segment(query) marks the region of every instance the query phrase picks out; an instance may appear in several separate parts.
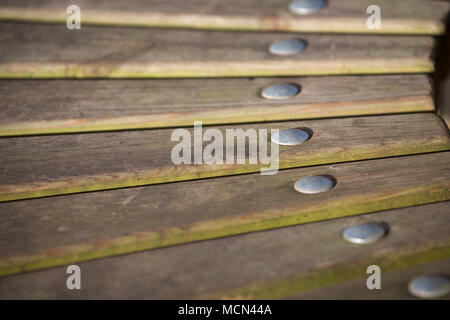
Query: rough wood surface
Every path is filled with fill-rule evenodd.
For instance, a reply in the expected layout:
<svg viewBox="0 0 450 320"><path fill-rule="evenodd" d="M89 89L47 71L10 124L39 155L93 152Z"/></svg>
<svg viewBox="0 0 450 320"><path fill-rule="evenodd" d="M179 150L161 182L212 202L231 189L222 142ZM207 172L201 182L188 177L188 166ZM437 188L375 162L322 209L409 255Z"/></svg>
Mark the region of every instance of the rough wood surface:
<svg viewBox="0 0 450 320"><path fill-rule="evenodd" d="M248 154L250 146L258 147L256 141L246 142L247 146L245 164L237 164L235 147L235 161L231 164L173 164L171 156L172 150L179 142L171 142L172 129L114 132L53 136L19 137L0 139L0 149L3 155L0 159L0 201L4 201L72 193L187 180L255 172L259 172L263 168L269 168L269 164L250 164ZM270 129L307 128L312 132L312 138L305 143L295 146L279 146L279 168L288 168L429 152L450 150L450 141L448 131L444 123L436 115L429 113L399 115L329 119L244 125L217 126L226 141L226 129ZM190 145L194 148L193 129L189 128L191 134ZM224 145L223 156L227 152ZM210 142L203 142L205 147Z"/></svg>
<svg viewBox="0 0 450 320"><path fill-rule="evenodd" d="M450 14L447 20L447 32L445 36L441 38L438 54L436 58L436 74L434 77L436 80L436 96L435 100L437 105L437 111L439 115L443 118L449 128L450 128L450 58Z"/></svg>
<svg viewBox="0 0 450 320"><path fill-rule="evenodd" d="M441 275L450 277L450 259L447 259L419 265L390 272L382 272L382 278L381 290L368 290L366 286L367 275L361 275L363 278L349 281L335 286L317 290L308 291L296 296L291 299L350 299L354 300L383 299L393 299L397 300L414 299L419 299L408 293L408 285L410 281L416 277L426 275ZM450 295L446 295L438 299L446 300L450 299Z"/></svg>
<svg viewBox="0 0 450 320"><path fill-rule="evenodd" d="M392 75L388 76L360 76L238 79L140 80L0 80L0 136L113 130L183 126L190 126L195 121L201 121L205 124L219 124L316 118L425 111L433 110L432 85L428 75ZM265 87L282 83L294 83L301 87L301 94L286 100L268 100L262 98L261 93Z"/></svg>
<svg viewBox="0 0 450 320"><path fill-rule="evenodd" d="M335 218L450 199L450 152L429 154L280 171L277 175L267 176L255 174L115 190L59 197L0 203L0 276L82 261L189 242ZM337 185L328 192L317 194L302 194L295 191L293 185L296 180L307 176L324 174L335 176ZM420 228L427 220L422 212ZM411 220L405 219L409 226L416 226ZM439 225L446 225L445 220L439 220ZM447 205L444 214L449 214Z"/></svg>
<svg viewBox="0 0 450 320"><path fill-rule="evenodd" d="M226 32L98 27L87 26L79 30L68 30L65 25L49 25L2 23L0 27L0 40L3 48L8 48L0 52L0 78L98 78L103 77L114 78L147 77L158 78L266 76L356 74L403 73L425 73L433 71L433 61L432 52L435 42L432 37L422 36L380 36L288 34L272 33L238 33ZM300 37L307 42L307 48L298 54L287 56L272 55L268 48L273 42Z"/></svg>
<svg viewBox="0 0 450 320"><path fill-rule="evenodd" d="M390 272L450 258L450 227L449 202L414 207L316 223L184 245L78 264L81 269L81 290L67 290L65 267L0 278L0 295L1 299L33 298L61 298L66 299L91 298L161 298L182 299L211 297L220 298L278 298L291 297L311 290L328 287L355 279L367 277L366 268L374 263L381 267L382 276ZM381 221L389 224L390 232L385 238L371 245L355 245L345 242L340 235L346 227L369 221Z"/></svg>
<svg viewBox="0 0 450 320"><path fill-rule="evenodd" d="M445 30L443 21L450 7L447 1L399 0L329 0L327 8L309 15L297 15L290 12L288 7L291 0L229 0L225 1L215 0L137 0L119 1L77 0L76 4L81 8L82 29L87 24L98 24L128 26L172 27L211 29L270 31L321 32L332 33L393 33L416 34L442 34ZM66 8L74 3L73 1L49 0L13 0L0 3L0 19L18 21L49 22L59 23L65 25L67 17ZM382 22L380 29L369 29L365 23L369 15L365 12L370 5L379 5L381 10Z"/></svg>

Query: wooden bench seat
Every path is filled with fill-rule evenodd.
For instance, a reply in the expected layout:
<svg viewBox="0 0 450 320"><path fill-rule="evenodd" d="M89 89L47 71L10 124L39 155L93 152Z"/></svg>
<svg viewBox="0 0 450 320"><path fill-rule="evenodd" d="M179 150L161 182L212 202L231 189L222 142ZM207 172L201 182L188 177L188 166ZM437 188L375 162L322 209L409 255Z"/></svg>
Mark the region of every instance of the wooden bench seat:
<svg viewBox="0 0 450 320"><path fill-rule="evenodd" d="M172 78L285 76L353 74L430 73L434 68L432 54L435 42L431 36L386 36L345 35L258 33L156 29L114 28L87 26L80 32L68 30L65 25L42 25L7 23L1 23L0 34L3 46L9 48L0 52L0 78ZM307 42L307 48L297 55L279 56L270 53L269 48L272 43L292 38L298 38Z"/></svg>
<svg viewBox="0 0 450 320"><path fill-rule="evenodd" d="M408 75L347 76L309 77L209 79L183 79L71 80L0 80L0 94L2 98L2 116L0 120L0 136L30 135L121 130L186 126L192 126L195 121L202 121L203 125L232 124L265 121L291 120L417 112L426 112L435 110L432 80L427 74ZM291 83L300 86L300 93L288 99L277 100L263 99L262 92L266 87L285 83Z"/></svg>
<svg viewBox="0 0 450 320"><path fill-rule="evenodd" d="M443 202L435 204L413 207L367 215L327 221L220 239L98 260L79 264L82 272L84 286L79 291L69 291L65 286L66 275L62 267L24 274L20 276L0 278L0 298L54 298L75 299L79 298L172 299L206 298L241 299L257 298L262 299L286 298L305 295L309 292L334 286L342 283L359 281L365 286L357 291L366 291L366 297L374 298L390 287L384 281L384 274L446 260L450 259L449 202ZM340 235L346 227L369 221L384 221L390 224L391 232L383 240L370 246L359 246L345 242ZM369 296L365 285L367 266L377 264L383 271L382 289ZM405 287L396 287L399 292L407 291ZM335 292L333 298L340 294Z"/></svg>
<svg viewBox="0 0 450 320"><path fill-rule="evenodd" d="M324 9L312 15L297 15L289 10L290 0L229 0L225 1L215 0L129 0L125 2L118 0L78 0L77 4L82 9L83 23L96 25L135 26L175 28L233 30L312 32L321 33L374 33L397 34L443 34L445 30L445 18L450 6L447 1L407 0L330 0ZM74 3L69 1L51 0L16 0L0 5L0 20L11 21L24 21L65 24L67 17L66 8ZM366 10L371 5L378 5L382 8L383 28L370 30L366 25Z"/></svg>
<svg viewBox="0 0 450 320"><path fill-rule="evenodd" d="M413 298L406 286L416 275L436 273L450 278L450 137L447 125L450 104L443 88L450 83L443 45L450 6L448 1L414 0L328 0L326 8L306 16L289 12L289 0L209 1L152 0L108 1L80 0L82 29L70 31L66 26L68 2L51 0L0 2L0 262L0 299L145 299L330 299L396 299ZM173 136L176 130L186 135L189 158L211 142L192 139L210 128L227 140L227 130L267 130L268 135L246 140L243 163L239 163L233 149L232 163L210 164L192 162L177 164L173 159L173 149L181 140ZM297 129L308 136L301 145L279 145L278 170L261 174L267 163L250 161L252 152L261 148L261 142L276 141L276 130ZM366 222L384 223L386 235L372 244L354 244L343 239L344 229ZM311 195L293 187L297 180L313 176L328 177L332 183L327 191ZM275 41L302 39L307 47L294 55L276 55L269 48ZM262 93L268 87L279 84L292 84L298 92L282 100ZM82 290L68 290L66 267L75 264L82 269ZM374 264L382 270L382 290L368 290L366 268ZM366 9L370 5L381 6L382 29L368 29ZM225 155L231 147L224 145L220 151Z"/></svg>

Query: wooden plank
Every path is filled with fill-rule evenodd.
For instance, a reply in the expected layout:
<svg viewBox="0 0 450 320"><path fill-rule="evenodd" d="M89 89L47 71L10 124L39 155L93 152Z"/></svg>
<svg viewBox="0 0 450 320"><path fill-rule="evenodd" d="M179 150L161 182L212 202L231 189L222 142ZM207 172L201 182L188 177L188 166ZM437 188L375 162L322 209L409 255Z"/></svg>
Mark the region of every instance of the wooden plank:
<svg viewBox="0 0 450 320"><path fill-rule="evenodd" d="M327 288L305 292L292 298L295 299L343 299L348 300L353 299L366 300L373 299L382 300L390 299L401 300L418 299L410 294L407 288L410 281L416 277L424 275L437 274L446 276L450 276L449 272L450 268L450 259L447 259L411 267L390 272L382 273L382 279L381 290L367 290L366 283L367 277L350 281L334 286ZM448 295L437 299L450 299Z"/></svg>
<svg viewBox="0 0 450 320"><path fill-rule="evenodd" d="M269 168L270 164L261 164L259 156L254 164L249 161L249 148L258 148L258 142L254 139L246 139L247 153L243 164L238 164L235 150L233 163L227 165L225 157L227 151L223 145L223 164L173 164L171 156L175 146L182 142L171 141L173 129L114 132L57 136L40 136L0 139L0 151L6 156L0 158L0 201L5 201L46 196L117 188L256 172ZM304 144L295 146L279 146L279 168L289 168L420 153L450 150L450 141L448 131L442 121L432 113L386 116L346 118L227 126L216 127L223 137L223 143L226 144L226 131L238 129L247 130L253 128L256 136L260 129L284 129L304 127L313 132L311 139ZM190 137L183 140L191 149L191 159L194 154L193 129L189 128L186 132ZM203 142L204 148L211 142ZM260 139L266 138L261 134Z"/></svg>
<svg viewBox="0 0 450 320"><path fill-rule="evenodd" d="M68 30L65 25L46 25L2 23L0 29L1 46L9 49L0 52L0 78L7 78L134 78L155 78L279 76L351 74L408 73L425 73L433 71L432 50L435 42L432 37L422 36L380 36L288 34L272 33L243 33L177 30L95 27L89 26L79 30ZM274 42L285 40L292 38L301 38L307 42L307 49L295 55L281 56L269 53L269 46Z"/></svg>
<svg viewBox="0 0 450 320"><path fill-rule="evenodd" d="M379 265L383 273L450 258L450 227L449 202L431 205L410 207L400 210L379 212L372 214L256 233L145 252L78 264L81 269L81 290L67 290L65 267L0 278L0 295L1 299L34 298L55 298L74 299L78 298L175 299L185 299L203 297L226 298L282 298L368 276L365 269L371 264ZM389 224L390 232L387 237L371 245L351 245L341 238L342 231L347 227L369 221L382 221Z"/></svg>
<svg viewBox="0 0 450 320"><path fill-rule="evenodd" d="M450 56L450 35L448 31L444 38L442 38L440 44L438 54L436 60L437 60L436 65L437 66L435 78L437 83L436 84L436 99L438 107L438 114L443 118L449 128L450 126L450 62L448 57ZM450 30L450 14L447 20L447 30Z"/></svg>
<svg viewBox="0 0 450 320"><path fill-rule="evenodd" d="M400 0L393 1L385 0L329 0L327 8L312 14L300 16L290 12L288 8L291 0L249 0L245 1L233 0L222 1L216 0L152 0L148 1L134 0L125 2L117 0L111 1L78 0L76 4L81 8L82 26L86 24L95 24L129 26L165 27L266 31L320 32L333 33L381 33L428 34L442 34L445 30L443 21L449 10L449 3L444 1ZM67 0L42 0L38 1L22 0L3 2L0 7L0 19L5 20L61 23L65 25L67 17L66 8L74 3ZM365 12L370 5L380 5L382 21L381 29L367 29L366 20L370 15Z"/></svg>
<svg viewBox="0 0 450 320"><path fill-rule="evenodd" d="M19 80L0 80L0 136L97 131L182 126L190 126L196 121L201 121L205 124L219 124L316 118L427 111L434 110L431 80L427 75L392 75L388 76L362 76L275 78L235 79L119 80L41 80L37 81ZM301 87L300 94L288 100L268 100L262 98L261 92L265 87L282 83L294 83Z"/></svg>
<svg viewBox="0 0 450 320"><path fill-rule="evenodd" d="M0 275L6 275L166 246L250 232L341 217L450 199L450 152L446 152L395 158L286 170L272 176L256 174L116 190L112 191L10 202L0 204ZM318 194L302 194L295 191L293 185L298 178L320 174L334 175L338 183L331 191Z"/></svg>

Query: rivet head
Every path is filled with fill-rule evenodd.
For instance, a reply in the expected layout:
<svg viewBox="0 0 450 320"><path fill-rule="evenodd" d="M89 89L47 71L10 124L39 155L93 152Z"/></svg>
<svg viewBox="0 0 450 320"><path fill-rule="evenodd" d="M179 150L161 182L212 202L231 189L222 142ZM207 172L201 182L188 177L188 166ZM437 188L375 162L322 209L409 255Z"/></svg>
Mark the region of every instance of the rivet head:
<svg viewBox="0 0 450 320"><path fill-rule="evenodd" d="M435 298L442 297L450 293L450 280L448 277L436 275L431 275L427 276L422 276L414 279L409 283L408 290L411 294L417 297L422 298Z"/></svg>
<svg viewBox="0 0 450 320"><path fill-rule="evenodd" d="M311 135L311 134L306 131L302 129L295 128L293 129L281 130L272 134L271 137L271 141L274 143L281 145L298 145L310 139Z"/></svg>
<svg viewBox="0 0 450 320"><path fill-rule="evenodd" d="M300 87L297 85L288 83L284 83L284 84L273 85L265 88L262 92L261 94L265 99L269 99L276 100L287 99L296 96L300 91Z"/></svg>
<svg viewBox="0 0 450 320"><path fill-rule="evenodd" d="M291 12L298 14L304 15L309 14L322 9L327 6L327 1L325 0L295 0L290 3L289 8Z"/></svg>
<svg viewBox="0 0 450 320"><path fill-rule="evenodd" d="M277 55L292 55L297 53L305 49L307 45L305 41L297 39L287 39L289 40L285 40L277 42L271 44L269 48L270 53Z"/></svg>
<svg viewBox="0 0 450 320"><path fill-rule="evenodd" d="M345 240L351 243L360 244L364 244L373 243L377 241L386 235L388 228L387 224L382 223L378 222L371 222L367 223L361 224L354 226L345 229L342 235Z"/></svg>
<svg viewBox="0 0 450 320"><path fill-rule="evenodd" d="M296 181L294 185L295 190L301 193L310 194L314 194L324 192L330 190L336 185L336 181L333 176L319 175L315 176L306 177Z"/></svg>

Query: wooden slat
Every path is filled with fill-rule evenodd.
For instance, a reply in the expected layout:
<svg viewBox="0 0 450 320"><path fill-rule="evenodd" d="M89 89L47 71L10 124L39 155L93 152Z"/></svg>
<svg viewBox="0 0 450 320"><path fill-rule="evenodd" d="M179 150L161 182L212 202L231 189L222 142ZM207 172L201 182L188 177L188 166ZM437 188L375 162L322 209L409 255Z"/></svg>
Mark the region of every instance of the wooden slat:
<svg viewBox="0 0 450 320"><path fill-rule="evenodd" d="M414 299L418 299L408 292L408 285L411 280L418 276L427 275L439 275L450 276L449 272L450 268L450 259L447 259L398 270L390 272L382 272L382 277L381 290L368 290L366 284L367 276L359 279L354 280L331 287L322 289L305 292L290 298L297 299L361 299L367 300L370 299L393 299L397 300ZM450 296L448 295L435 299L449 300Z"/></svg>
<svg viewBox="0 0 450 320"><path fill-rule="evenodd" d="M256 121L268 121L411 112L434 110L434 104L431 96L432 86L429 77L425 75L393 75L389 76L351 76L329 77L234 79L144 80L41 80L37 81L19 80L0 80L0 136L95 131L182 126L190 126L195 121L201 121L206 124L238 123ZM269 100L261 98L261 91L267 86L280 83L294 83L301 86L301 94L288 100Z"/></svg>
<svg viewBox="0 0 450 320"><path fill-rule="evenodd" d="M309 75L403 73L424 73L433 71L432 51L434 44L434 39L430 37L392 36L320 35L267 33L243 33L148 29L94 27L90 26L79 30L68 30L65 25L43 25L4 23L0 25L0 36L2 47L7 49L0 52L0 78L52 78L57 77L70 78L175 77L179 78L192 77L269 76ZM291 38L301 38L308 42L308 47L297 55L281 56L270 54L268 48L274 42Z"/></svg>
<svg viewBox="0 0 450 320"><path fill-rule="evenodd" d="M0 150L5 156L0 158L0 201L5 201L46 196L177 181L255 172L259 172L263 168L269 168L269 164L250 164L247 155L244 164L237 164L236 160L231 164L173 164L171 157L172 150L179 142L171 142L172 129L115 132L58 136L43 136L0 139ZM447 128L436 115L429 113L419 114L316 120L216 127L222 132L224 144L226 140L226 129L272 129L283 129L305 127L313 131L311 139L302 145L294 146L280 146L279 157L279 168L288 168L402 155L439 151L450 149L450 141ZM194 149L193 129L188 129L192 136L189 142ZM224 145L223 155L227 152ZM257 141L250 141L254 146ZM203 142L205 147L210 142Z"/></svg>
<svg viewBox="0 0 450 320"><path fill-rule="evenodd" d="M450 199L450 152L429 154L288 170L284 170L273 176L255 174L117 190L4 203L0 203L0 276L82 261L189 242L335 218ZM300 178L319 174L333 175L337 180L337 186L328 192L312 195L297 193L292 186ZM408 225L415 224L408 219Z"/></svg>
<svg viewBox="0 0 450 320"><path fill-rule="evenodd" d="M431 205L411 207L404 209L304 225L185 245L79 264L81 271L81 290L67 290L65 268L57 268L4 278L0 278L0 298L7 298L136 298L160 298L183 299L203 297L228 298L278 298L289 297L315 289L327 287L354 279L367 278L366 269L371 264L380 265L383 282L385 273L423 264L450 258L450 227L449 202ZM346 227L369 221L382 221L390 224L390 234L379 242L369 245L353 245L346 242L340 236ZM76 228L73 232L80 233L84 230Z"/></svg>
<svg viewBox="0 0 450 320"><path fill-rule="evenodd" d="M447 29L448 31L444 38L441 40L438 53L436 59L436 74L434 78L436 81L436 99L437 111L439 115L443 118L449 128L450 126L450 58L449 60L450 52L450 14L447 20Z"/></svg>
<svg viewBox="0 0 450 320"><path fill-rule="evenodd" d="M394 33L417 34L442 34L445 30L443 21L450 5L445 1L401 0L328 0L328 7L313 14L300 16L292 13L287 9L291 0L229 0L225 1L215 0L153 0L147 1L139 0L119 1L77 0L76 4L81 8L82 18L82 27L86 24L99 24L129 26L172 27L212 29L271 31L323 32L332 33ZM74 1L48 0L16 0L0 4L0 19L5 20L65 23L68 16L66 9ZM370 15L365 13L369 5L379 5L381 10L382 24L380 29L367 29L366 20Z"/></svg>

